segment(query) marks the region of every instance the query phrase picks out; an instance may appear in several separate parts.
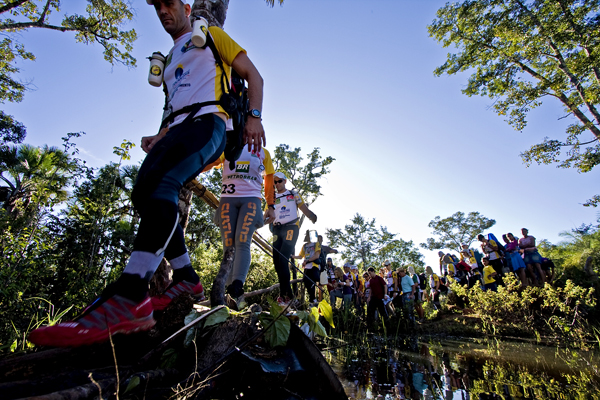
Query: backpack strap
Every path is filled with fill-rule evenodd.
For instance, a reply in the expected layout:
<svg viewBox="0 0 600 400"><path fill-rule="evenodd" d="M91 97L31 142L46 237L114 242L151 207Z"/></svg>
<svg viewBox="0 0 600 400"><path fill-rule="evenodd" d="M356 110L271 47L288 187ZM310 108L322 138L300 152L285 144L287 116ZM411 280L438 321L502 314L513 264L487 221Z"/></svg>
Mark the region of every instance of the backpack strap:
<svg viewBox="0 0 600 400"><path fill-rule="evenodd" d="M204 48L208 47L211 51L215 60L215 62L220 68L222 72L221 77L221 83L222 95L221 99L203 102L193 103L171 113L162 120L159 131L165 127L168 124L172 123L177 116L185 113L189 113L188 117L183 122L188 122L189 118L194 116L201 108L211 105L220 105L229 115L236 106L235 104L231 104L231 97L225 89L230 87L226 72L220 55L217 49L211 34L207 31L206 40Z"/></svg>

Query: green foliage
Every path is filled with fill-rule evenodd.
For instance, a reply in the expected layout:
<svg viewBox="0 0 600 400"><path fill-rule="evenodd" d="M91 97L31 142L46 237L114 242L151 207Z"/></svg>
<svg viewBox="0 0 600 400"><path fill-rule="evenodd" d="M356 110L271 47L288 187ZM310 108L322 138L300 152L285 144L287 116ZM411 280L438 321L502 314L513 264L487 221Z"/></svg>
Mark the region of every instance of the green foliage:
<svg viewBox="0 0 600 400"><path fill-rule="evenodd" d="M352 223L345 226L344 230L340 229L327 229L326 234L332 247L343 247L344 249L341 253L344 258L348 260L360 259L365 270L377 262L376 253L383 248L391 243L396 235L389 232L386 227L381 226L378 230L375 224L375 219L368 221L361 215L357 213L352 219Z"/></svg>
<svg viewBox="0 0 600 400"><path fill-rule="evenodd" d="M290 324L290 320L284 315L282 315L283 307L279 306L275 301L269 299L270 313L261 313L259 316L259 320L264 330L266 330L264 336L267 343L272 347L285 346L289 337L291 327Z"/></svg>
<svg viewBox="0 0 600 400"><path fill-rule="evenodd" d="M136 61L131 53L133 43L137 37L135 30L123 30L124 26L135 17L131 2L124 0L87 0L85 15L71 14L64 14L61 21L52 17L62 11L60 0L48 0L41 2L33 0L20 0L18 1L3 1L0 5L0 30L4 37L0 43L0 102L21 102L27 86L14 77L21 71L17 66L18 60L35 60L35 55L25 49L23 45L16 40L27 30L33 28L41 28L64 32L75 32L75 41L87 44L99 43L103 48L105 60L112 64L119 63L134 68ZM25 136L25 127L0 110L0 143L5 142L20 143Z"/></svg>
<svg viewBox="0 0 600 400"><path fill-rule="evenodd" d="M454 74L470 70L472 74L463 93L469 96L480 95L494 99L493 107L498 114L507 117L507 122L520 132L526 127L528 112L542 104L545 98L555 98L563 104L566 116L574 121L566 130L566 138L559 140L544 139L542 143L533 146L520 155L528 166L533 162L545 164L556 163L562 168L574 168L581 172L587 172L600 163L600 113L597 108L600 98L600 68L598 57L600 50L600 2L596 0L585 1L571 0L466 0L459 3L449 3L437 11L437 17L428 28L430 35L447 47L454 47L458 51L448 54L446 62L435 70L435 75Z"/></svg>
<svg viewBox="0 0 600 400"><path fill-rule="evenodd" d="M321 192L321 187L317 181L326 174L330 172L329 166L336 160L330 156L322 158L319 148L315 148L312 152L307 155L307 161L304 163L304 157L300 154L301 148L297 148L290 150L289 145L281 144L276 148L272 158L273 164L276 171L283 172L286 176L289 184L293 185L298 191L307 205L313 204L316 199L323 194Z"/></svg>
<svg viewBox="0 0 600 400"><path fill-rule="evenodd" d="M478 285L470 289L458 284L452 284L451 288L458 296L462 296L468 305L482 321L482 329L485 334L505 334L517 332L538 332L580 343L584 343L590 333L586 314L596 306L596 301L593 288L583 288L568 280L563 287L546 284L543 288L530 286L522 290L519 283L513 275L508 275L503 279L507 287L499 287L497 292L489 291L484 292Z"/></svg>
<svg viewBox="0 0 600 400"><path fill-rule="evenodd" d="M478 212L471 212L466 215L459 211L449 217L442 219L437 215L428 225L433 230L432 233L440 238L427 238L427 243L422 243L421 247L429 250L448 249L458 251L462 250L461 243L469 244L480 234L495 224L495 220L486 218Z"/></svg>
<svg viewBox="0 0 600 400"><path fill-rule="evenodd" d="M423 256L414 245L413 240L406 241L400 238L398 239L394 239L380 249L375 258L377 264L382 264L386 260L390 260L392 264L392 269L405 268L412 266L418 271L424 270L425 262L422 260Z"/></svg>
<svg viewBox="0 0 600 400"><path fill-rule="evenodd" d="M590 225L582 225L582 227L573 230L569 232L563 232L559 235L568 239L555 245L543 240L538 246L542 254L553 261L557 268L556 272L558 284L564 284L567 280L571 280L580 285L586 287L594 286L599 290L598 281L598 275L600 275L600 231Z"/></svg>

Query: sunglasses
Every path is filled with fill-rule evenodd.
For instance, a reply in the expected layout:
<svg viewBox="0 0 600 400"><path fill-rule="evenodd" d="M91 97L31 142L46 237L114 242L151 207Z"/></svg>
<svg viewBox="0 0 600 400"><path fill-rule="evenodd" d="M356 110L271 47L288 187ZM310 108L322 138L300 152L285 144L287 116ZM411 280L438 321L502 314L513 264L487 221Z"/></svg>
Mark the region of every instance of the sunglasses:
<svg viewBox="0 0 600 400"><path fill-rule="evenodd" d="M274 183L277 184L278 184L284 181L285 180L274 180Z"/></svg>

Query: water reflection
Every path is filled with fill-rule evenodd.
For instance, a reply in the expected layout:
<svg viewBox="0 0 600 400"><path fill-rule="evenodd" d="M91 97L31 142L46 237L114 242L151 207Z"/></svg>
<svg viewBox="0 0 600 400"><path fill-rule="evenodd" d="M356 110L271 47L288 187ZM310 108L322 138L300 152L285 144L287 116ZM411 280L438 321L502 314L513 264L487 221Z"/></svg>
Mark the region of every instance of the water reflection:
<svg viewBox="0 0 600 400"><path fill-rule="evenodd" d="M328 343L324 353L344 383L348 395L354 399L442 399L446 400L495 399L511 400L524 399L578 399L600 399L600 361L597 353L542 346L530 343L475 339L421 341L415 338L407 338L399 342L391 343L375 336L351 342L346 342L335 339Z"/></svg>

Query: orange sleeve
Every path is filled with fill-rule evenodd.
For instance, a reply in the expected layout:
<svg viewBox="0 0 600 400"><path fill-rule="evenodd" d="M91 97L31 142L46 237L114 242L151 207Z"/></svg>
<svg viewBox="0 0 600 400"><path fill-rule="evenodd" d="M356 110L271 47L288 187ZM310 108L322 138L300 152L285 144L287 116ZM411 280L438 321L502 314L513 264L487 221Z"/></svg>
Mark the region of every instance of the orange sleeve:
<svg viewBox="0 0 600 400"><path fill-rule="evenodd" d="M274 184L274 175L272 174L268 174L264 176L265 197L267 204L268 205L274 205L275 201Z"/></svg>
<svg viewBox="0 0 600 400"><path fill-rule="evenodd" d="M216 160L212 163L207 165L201 172L203 173L208 171L213 168L220 168L220 167L223 163L225 160L224 154L220 154L222 155Z"/></svg>

